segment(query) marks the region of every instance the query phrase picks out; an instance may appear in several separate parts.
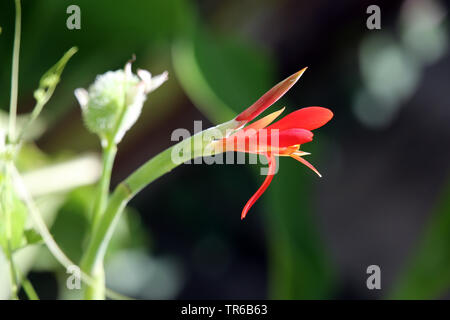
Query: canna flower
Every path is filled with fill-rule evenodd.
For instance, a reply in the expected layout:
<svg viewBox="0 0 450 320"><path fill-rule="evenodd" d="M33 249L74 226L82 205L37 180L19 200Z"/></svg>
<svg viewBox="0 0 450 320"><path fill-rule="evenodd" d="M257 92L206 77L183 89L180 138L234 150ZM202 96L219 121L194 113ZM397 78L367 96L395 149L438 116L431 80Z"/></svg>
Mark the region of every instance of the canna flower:
<svg viewBox="0 0 450 320"><path fill-rule="evenodd" d="M253 205L269 186L276 171L276 156L288 156L305 165L321 177L317 169L302 157L310 154L299 149L301 145L312 141L314 135L311 131L324 125L333 117L333 113L328 109L320 107L309 107L296 110L276 122L272 123L284 110L283 108L247 125L251 121L279 99L295 84L307 68L304 68L273 87L252 105L235 118L235 131L230 135L216 142L216 149L221 152L232 151L265 155L268 161L268 173L263 183L253 196L248 201L241 212L241 219L244 219L250 209Z"/></svg>

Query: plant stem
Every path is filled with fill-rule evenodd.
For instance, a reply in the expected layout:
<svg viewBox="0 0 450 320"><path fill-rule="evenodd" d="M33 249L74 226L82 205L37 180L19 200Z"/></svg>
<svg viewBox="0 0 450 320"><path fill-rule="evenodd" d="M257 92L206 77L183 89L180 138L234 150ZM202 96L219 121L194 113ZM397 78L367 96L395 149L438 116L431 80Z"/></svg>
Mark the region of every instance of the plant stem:
<svg viewBox="0 0 450 320"><path fill-rule="evenodd" d="M103 263L102 261L101 263L97 264L89 276L93 279L92 283L87 286L84 295L85 300L105 300L105 275Z"/></svg>
<svg viewBox="0 0 450 320"><path fill-rule="evenodd" d="M92 226L94 230L97 223L106 207L109 192L112 169L114 161L117 151L116 145L112 143L108 143L103 149L102 156L102 172L99 184L99 188L94 206L92 218Z"/></svg>
<svg viewBox="0 0 450 320"><path fill-rule="evenodd" d="M106 208L91 236L89 243L81 262L81 268L88 274L92 274L102 266L104 257L111 237L123 211L129 201L140 191L149 184L158 178L167 173L179 165L196 157L212 155L218 152L224 152L210 147L214 139L213 135L208 134L208 131L212 132L221 131L222 135L230 129L236 128L239 124L232 120L218 126L207 129L188 138L163 151L148 161L131 174L131 175L117 186L109 200ZM175 162L172 154L182 150L183 154L182 160L178 158Z"/></svg>
<svg viewBox="0 0 450 320"><path fill-rule="evenodd" d="M18 287L19 287L17 279L17 274L13 258L13 253L12 251L10 239L8 239L6 254L9 264L10 273L11 285L11 299L16 300L18 300ZM10 216L7 220L7 227L10 228L11 221L10 220ZM7 218L9 215L11 214L7 214Z"/></svg>
<svg viewBox="0 0 450 320"><path fill-rule="evenodd" d="M108 197L113 164L117 150L115 143L107 143L103 149L102 155L103 161L102 175L101 175L97 197L94 206L92 218L92 230L95 230L98 223L106 207ZM85 298L89 300L104 300L105 296L105 279L103 263L99 263L92 271L90 275L93 279L93 284L88 286L85 293Z"/></svg>
<svg viewBox="0 0 450 320"><path fill-rule="evenodd" d="M68 258L55 241L45 223L39 210L27 189L21 176L16 167L12 164L11 169L12 177L15 189L25 203L28 209L28 212L33 221L35 226L53 257L63 266L66 268L77 265ZM128 300L129 298L106 288L106 295L110 298L120 300ZM87 285L91 285L95 282L89 275L84 272L81 272L81 278Z"/></svg>
<svg viewBox="0 0 450 320"><path fill-rule="evenodd" d="M22 286L25 292L29 299L30 300L39 300L39 298L31 282L25 277L23 277L22 280Z"/></svg>
<svg viewBox="0 0 450 320"><path fill-rule="evenodd" d="M11 242L13 231L12 218L13 220L11 209L12 208L11 195L12 190L8 186L0 191L3 195L1 204L2 206L2 210L5 214L5 218L6 244L4 248L5 254L8 261L9 267L11 287L11 299L16 300L18 299L18 286L19 288L17 272L13 258L13 250ZM6 175L7 179L10 179L11 173L11 167L12 165L10 161L5 162Z"/></svg>
<svg viewBox="0 0 450 320"><path fill-rule="evenodd" d="M21 5L20 0L15 0L15 7L16 11L15 20L15 28L13 48L12 66L11 75L10 107L8 133L8 141L15 141L15 131L17 108L19 61L20 46L21 30ZM6 219L6 224L8 239L6 254L9 261L11 280L11 295L13 299L18 299L18 283L17 274L13 259L13 254L11 246L12 223L11 220L12 219L10 210L7 210Z"/></svg>
<svg viewBox="0 0 450 320"><path fill-rule="evenodd" d="M9 141L15 141L15 129L17 109L18 82L19 62L20 43L21 31L21 7L20 0L15 0L16 13L15 22L15 29L13 49L12 69L11 76L11 87L10 102L9 125L9 130L8 135Z"/></svg>
<svg viewBox="0 0 450 320"><path fill-rule="evenodd" d="M116 225L120 217L121 213L127 204L129 200L147 185L158 178L171 170L180 164L171 161L172 147L162 152L143 165L125 180L116 187L109 201L106 209L93 234L81 264L82 269L89 274L95 271L102 262L108 245Z"/></svg>

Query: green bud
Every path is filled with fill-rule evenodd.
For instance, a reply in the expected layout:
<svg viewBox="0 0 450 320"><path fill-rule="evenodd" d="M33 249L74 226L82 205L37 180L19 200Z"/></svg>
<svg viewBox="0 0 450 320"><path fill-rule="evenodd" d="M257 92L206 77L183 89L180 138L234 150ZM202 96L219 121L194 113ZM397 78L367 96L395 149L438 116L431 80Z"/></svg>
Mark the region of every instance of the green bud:
<svg viewBox="0 0 450 320"><path fill-rule="evenodd" d="M46 91L44 89L40 88L34 91L34 97L36 101L43 101L45 99L46 95Z"/></svg>
<svg viewBox="0 0 450 320"><path fill-rule="evenodd" d="M131 70L131 63L128 63L124 70L110 71L102 75L97 76L96 81L87 89L75 89L75 95L81 107L84 121L87 128L92 132L97 134L101 139L103 144L111 143L118 144L121 140L126 132L136 121L140 114L148 93L154 90L167 80L167 72L153 78L149 72L144 70L138 70L137 75L133 74Z"/></svg>
<svg viewBox="0 0 450 320"><path fill-rule="evenodd" d="M40 85L43 87L55 87L58 83L60 79L59 75L55 74L50 74L45 77L42 78L41 81Z"/></svg>

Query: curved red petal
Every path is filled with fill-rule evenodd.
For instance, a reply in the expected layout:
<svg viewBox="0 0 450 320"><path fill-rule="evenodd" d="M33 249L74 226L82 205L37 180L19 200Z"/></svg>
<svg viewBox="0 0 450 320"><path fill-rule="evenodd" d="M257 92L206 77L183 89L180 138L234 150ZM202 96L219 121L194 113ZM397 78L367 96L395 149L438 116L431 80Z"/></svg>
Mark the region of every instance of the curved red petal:
<svg viewBox="0 0 450 320"><path fill-rule="evenodd" d="M307 68L303 68L303 69L287 78L276 85L267 92L261 97L253 104L241 113L234 119L237 121L245 121L247 122L252 120L260 114L266 109L281 98L297 81L301 76Z"/></svg>
<svg viewBox="0 0 450 320"><path fill-rule="evenodd" d="M269 126L268 129L277 129L281 130L293 128L300 128L309 130L313 130L318 128L326 124L333 116L332 111L326 108L318 107L306 107L293 112L287 115L278 121Z"/></svg>
<svg viewBox="0 0 450 320"><path fill-rule="evenodd" d="M312 141L313 137L313 133L311 131L304 129L294 128L281 131L277 129L269 130L265 129L245 131L240 132L222 140L222 148L226 151L232 151L262 154L269 152L277 154L285 154L287 155L298 150L298 146Z"/></svg>
<svg viewBox="0 0 450 320"><path fill-rule="evenodd" d="M320 177L322 177L322 176L319 172L313 165L303 158L299 156L294 154L290 154L290 156L303 164L309 168L313 171Z"/></svg>
<svg viewBox="0 0 450 320"><path fill-rule="evenodd" d="M267 142L268 145L280 148L288 147L291 146L304 144L312 141L313 137L313 133L310 130L295 128L284 130L277 130L279 129L270 130L266 129L260 130L262 135L264 131L268 133L269 138ZM260 139L257 141L261 141Z"/></svg>
<svg viewBox="0 0 450 320"><path fill-rule="evenodd" d="M266 155L268 160L269 170L267 175L263 183L253 196L250 198L244 207L241 214L241 220L245 218L248 212L253 205L265 191L267 189L271 182L275 173L276 165L276 160L274 156L272 155Z"/></svg>

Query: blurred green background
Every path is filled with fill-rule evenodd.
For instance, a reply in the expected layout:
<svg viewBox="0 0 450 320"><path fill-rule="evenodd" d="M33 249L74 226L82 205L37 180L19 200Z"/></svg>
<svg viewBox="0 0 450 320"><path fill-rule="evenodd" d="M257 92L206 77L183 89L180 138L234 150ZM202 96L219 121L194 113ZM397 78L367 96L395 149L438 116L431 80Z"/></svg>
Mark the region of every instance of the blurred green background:
<svg viewBox="0 0 450 320"><path fill-rule="evenodd" d="M310 67L299 82L277 105L293 109L317 105L332 109L336 117L315 134L315 140L304 148L323 176L322 180L291 159L280 159L280 169L267 193L261 198L244 221L240 221L240 210L262 181L255 165L184 165L150 185L133 200L114 237L106 262L107 286L132 297L155 299L332 299L423 299L450 298L450 287L450 100L448 90L450 65L448 3L440 0L374 1L220 0L111 1L23 0L23 29L20 69L19 111L28 113L33 106L33 93L42 74L75 44L80 49L64 70L61 83L43 113L42 126L47 129L34 144L26 145L19 161L24 174L42 167L99 150L98 139L85 130L73 90L91 84L97 74L121 68L135 53L137 60L133 66L150 70L154 75L169 70L169 81L149 96L140 119L120 145L113 175L114 186L141 164L171 144L170 135L177 128L193 129L193 120L203 120L204 127L231 119L276 83L305 66ZM84 246L94 186L84 186L73 190L36 196L58 243L71 259L78 261ZM78 291L65 289L67 275L41 244L21 253L20 262L42 298L78 298ZM13 0L0 2L0 62L0 106L7 111L14 18ZM367 268L372 263L381 267L382 290L367 290ZM368 30L366 8L373 3L381 7L381 30ZM67 30L67 6L74 4L81 8L81 30ZM4 296L8 278L0 277L0 294ZM48 181L42 181L36 189L44 189Z"/></svg>

